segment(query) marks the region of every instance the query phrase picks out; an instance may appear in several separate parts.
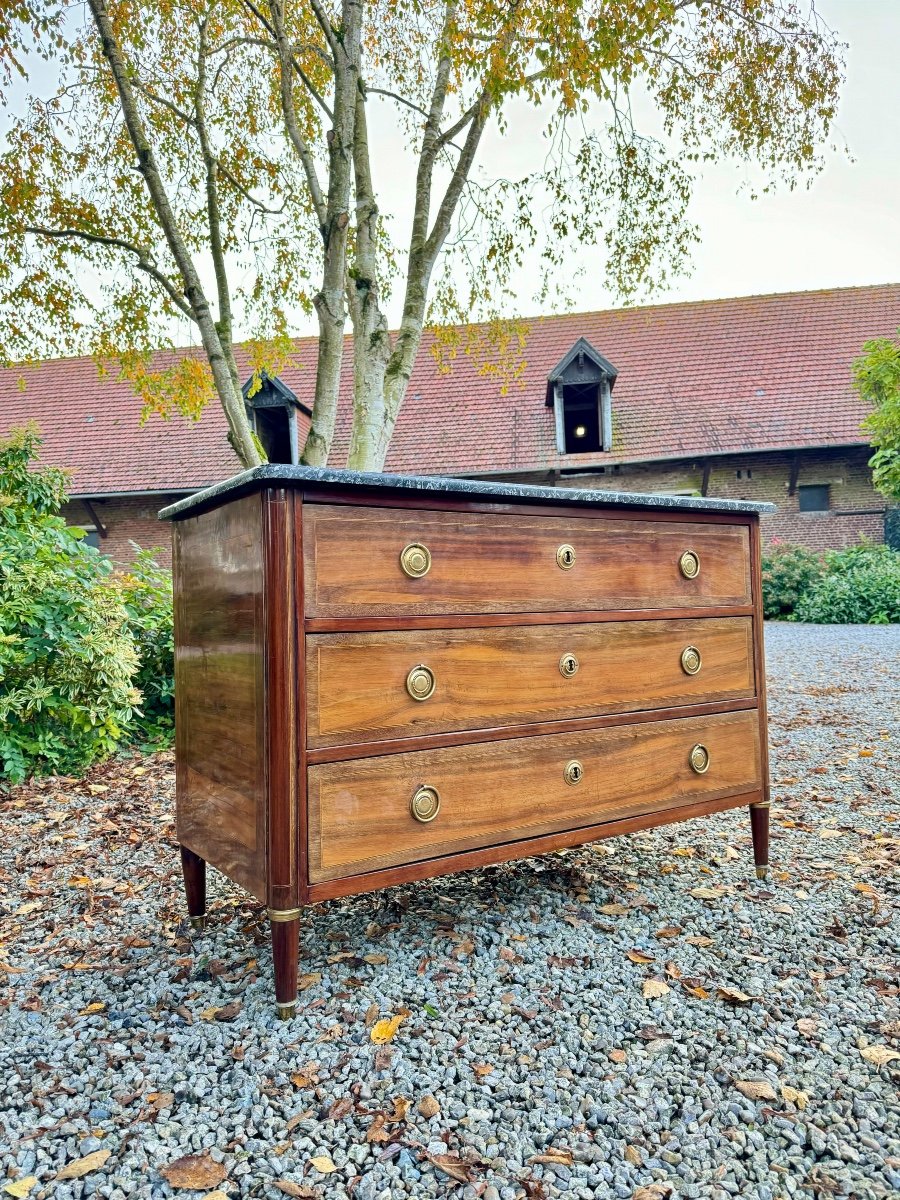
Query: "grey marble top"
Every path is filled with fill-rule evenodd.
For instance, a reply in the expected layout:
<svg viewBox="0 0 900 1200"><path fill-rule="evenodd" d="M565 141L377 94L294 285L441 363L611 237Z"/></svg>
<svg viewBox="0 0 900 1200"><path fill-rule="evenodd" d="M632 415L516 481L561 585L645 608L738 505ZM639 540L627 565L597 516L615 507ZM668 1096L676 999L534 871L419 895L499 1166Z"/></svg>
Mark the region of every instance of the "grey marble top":
<svg viewBox="0 0 900 1200"><path fill-rule="evenodd" d="M276 486L280 484L330 486L337 488L360 487L375 489L400 489L411 493L428 492L489 498L588 505L598 507L617 505L684 511L772 513L776 505L763 502L563 487L558 488L512 483L503 483L454 477L394 475L332 468L315 468L274 464L266 464L237 475L183 499L163 509L159 514L160 519L177 519L212 501L255 490L254 485Z"/></svg>

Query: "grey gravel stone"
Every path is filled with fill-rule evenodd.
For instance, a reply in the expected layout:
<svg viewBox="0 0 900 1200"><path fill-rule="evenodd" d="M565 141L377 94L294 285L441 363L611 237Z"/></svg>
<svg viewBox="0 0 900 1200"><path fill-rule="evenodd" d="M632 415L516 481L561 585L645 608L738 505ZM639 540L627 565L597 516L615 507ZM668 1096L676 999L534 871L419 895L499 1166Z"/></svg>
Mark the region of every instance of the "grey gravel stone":
<svg viewBox="0 0 900 1200"><path fill-rule="evenodd" d="M395 1200L481 1193L482 1200L522 1200L531 1181L563 1200L630 1200L638 1188L659 1181L684 1200L810 1198L816 1187L874 1200L900 1192L900 1142L894 1064L878 1069L859 1050L896 1039L898 1015L891 974L897 930L897 766L900 629L767 626L773 791L771 879L753 877L747 814L742 810L603 842L591 847L315 907L304 917L303 969L322 978L303 992L295 1022L273 1019L268 933L256 904L211 871L209 929L192 940L184 916L171 815L171 773L155 792L107 798L74 781L45 781L42 805L11 808L0 845L2 960L13 967L0 1020L0 1181L35 1174L35 1197L173 1200L159 1168L188 1153L207 1153L225 1166L228 1196L275 1200L279 1178L311 1183L325 1200ZM409 1009L389 1049L377 1062L364 1017L373 1004L382 1017ZM113 1151L104 1166L80 1181L50 1183L64 1164L99 1148ZM377 1113L390 1119L400 1098L410 1101L405 1120L384 1125L390 1142L366 1142ZM428 1157L459 1155L472 1183L455 1185ZM767 1079L778 1100L755 1103L736 1090L736 1081ZM666 976L671 990L657 1001L642 998L643 981ZM207 1012L236 999L243 1005L233 1021L210 1020ZM427 1121L416 1109L425 1094L437 1099L441 1113ZM722 985L754 997L732 1006L717 994ZM309 1162L328 1155L338 1170L320 1175ZM781 1095L783 1086L808 1094L805 1109ZM697 887L725 889L717 900L691 895ZM646 967L628 959L636 947L655 957ZM551 1150L571 1151L560 1162L534 1163ZM91 876L92 901L70 880ZM707 1000L689 994L683 982L706 989ZM105 821L124 829L119 839L103 832ZM676 937L657 938L663 926L678 926Z"/></svg>

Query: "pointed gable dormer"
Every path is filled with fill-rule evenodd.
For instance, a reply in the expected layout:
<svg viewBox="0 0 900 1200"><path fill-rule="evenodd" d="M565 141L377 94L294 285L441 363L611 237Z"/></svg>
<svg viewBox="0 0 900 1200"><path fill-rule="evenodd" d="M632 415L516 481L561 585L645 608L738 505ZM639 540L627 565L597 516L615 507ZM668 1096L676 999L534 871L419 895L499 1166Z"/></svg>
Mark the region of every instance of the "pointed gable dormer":
<svg viewBox="0 0 900 1200"><path fill-rule="evenodd" d="M298 464L300 447L297 424L297 412L303 412L309 415L310 411L280 379L263 372L260 387L251 395L254 375L247 379L241 390L249 419L269 462L287 464Z"/></svg>
<svg viewBox="0 0 900 1200"><path fill-rule="evenodd" d="M555 409L556 438L558 453L566 455L596 453L612 449L612 425L611 394L618 372L584 337L580 337L548 376L546 405Z"/></svg>

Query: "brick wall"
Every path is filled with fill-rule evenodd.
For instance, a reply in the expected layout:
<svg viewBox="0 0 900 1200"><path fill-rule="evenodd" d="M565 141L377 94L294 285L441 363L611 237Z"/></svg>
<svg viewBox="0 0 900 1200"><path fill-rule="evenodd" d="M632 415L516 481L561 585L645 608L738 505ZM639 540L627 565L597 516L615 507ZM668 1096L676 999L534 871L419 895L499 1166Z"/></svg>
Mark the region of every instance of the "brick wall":
<svg viewBox="0 0 900 1200"><path fill-rule="evenodd" d="M799 490L789 494L792 458L789 454L758 454L713 461L708 488L709 496L774 502L779 511L761 519L764 541L776 539L817 549L836 549L857 543L862 535L876 542L883 542L885 498L874 490L867 462L871 451L862 447L838 451L810 451L800 453L796 487L809 484L828 484L830 509L826 512L799 512ZM611 468L604 473L560 477L560 487L591 487L649 492L700 493L703 477L703 462L685 462Z"/></svg>
<svg viewBox="0 0 900 1200"><path fill-rule="evenodd" d="M171 567L171 527L169 523L158 521L157 515L158 510L178 499L177 495L154 495L135 498L111 498L107 500L95 500L91 502L101 522L107 528L107 536L99 539L99 549L117 564L126 565L133 559L135 552L134 542L141 548L161 549L157 559L161 565ZM63 510L62 515L70 525L90 526L92 522L83 505L74 499Z"/></svg>

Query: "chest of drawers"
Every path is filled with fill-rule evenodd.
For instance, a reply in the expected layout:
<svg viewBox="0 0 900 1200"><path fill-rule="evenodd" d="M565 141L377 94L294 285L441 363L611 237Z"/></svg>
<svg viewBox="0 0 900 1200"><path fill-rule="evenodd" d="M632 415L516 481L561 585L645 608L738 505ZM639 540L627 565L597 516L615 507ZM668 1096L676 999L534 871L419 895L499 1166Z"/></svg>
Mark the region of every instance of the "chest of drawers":
<svg viewBox="0 0 900 1200"><path fill-rule="evenodd" d="M768 795L758 522L765 505L265 466L174 505L160 514L174 522L177 821L189 915L198 928L205 923L207 862L264 902L271 922L277 1008L286 1017L295 1007L302 905L524 856L739 806L749 807L757 873L767 865Z"/></svg>

